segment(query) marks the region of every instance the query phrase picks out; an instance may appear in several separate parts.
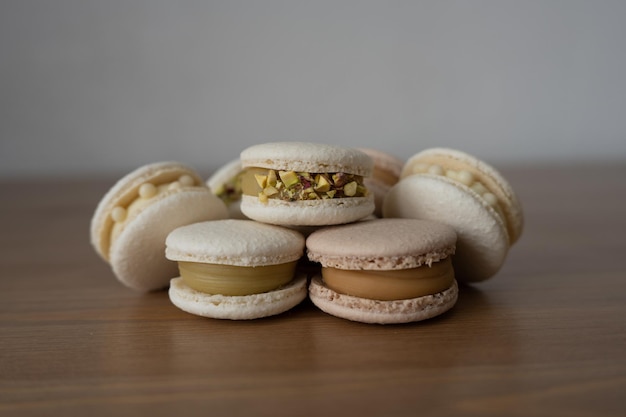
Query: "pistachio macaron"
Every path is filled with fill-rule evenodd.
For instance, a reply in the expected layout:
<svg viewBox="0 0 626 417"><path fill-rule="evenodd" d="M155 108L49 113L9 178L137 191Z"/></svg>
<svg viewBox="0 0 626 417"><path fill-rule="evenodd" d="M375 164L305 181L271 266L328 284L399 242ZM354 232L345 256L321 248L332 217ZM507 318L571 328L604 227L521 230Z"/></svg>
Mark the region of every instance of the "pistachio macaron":
<svg viewBox="0 0 626 417"><path fill-rule="evenodd" d="M458 297L458 289L451 260L455 250L456 234L452 228L440 223L411 219L375 219L321 229L311 234L306 241L307 255L310 260L321 264L321 274L312 278L309 287L309 297L314 304L326 313L342 318L359 322L385 324L414 322L431 318L446 312L454 306Z"/></svg>
<svg viewBox="0 0 626 417"><path fill-rule="evenodd" d="M462 151L445 148L431 148L418 153L407 160L399 182L388 192L383 205L383 216L432 220L444 223L454 228L458 235L457 252L454 261L458 281L477 282L486 280L495 275L503 265L510 248L519 238L522 232L524 220L521 205L512 187L500 172L485 162Z"/></svg>
<svg viewBox="0 0 626 417"><path fill-rule="evenodd" d="M216 170L206 181L207 185L215 195L219 197L225 203L229 210L229 218L244 219L247 217L241 212L241 179L243 172L239 158L228 162Z"/></svg>
<svg viewBox="0 0 626 417"><path fill-rule="evenodd" d="M304 254L304 237L296 231L278 226L256 222L251 220L229 219L196 223L173 230L167 237L165 254L168 259L178 262L180 275L170 281L169 295L171 302L182 310L195 315L219 319L243 320L260 318L283 313L300 303L307 295L306 276L298 271L297 264Z"/></svg>
<svg viewBox="0 0 626 417"><path fill-rule="evenodd" d="M398 182L404 165L404 161L394 155L378 149L368 148L357 148L368 155L373 160L374 166L372 175L364 179L365 185L375 197L375 209L374 214L378 217L382 217L382 209L384 198L391 187Z"/></svg>
<svg viewBox="0 0 626 417"><path fill-rule="evenodd" d="M95 250L112 268L113 272L119 281L130 288L141 291L150 291L167 287L171 278L177 275L176 264L165 259L165 237L173 230L180 226L206 220L227 218L228 214L226 207L222 201L211 193L204 181L193 168L177 162L158 162L143 166L129 173L120 179L111 187L98 204L90 223L90 241Z"/></svg>
<svg viewBox="0 0 626 417"><path fill-rule="evenodd" d="M373 168L373 161L368 155L358 150L331 145L306 142L274 142L251 146L241 152L240 159L245 172L242 181L242 197L241 210L250 219L272 224L294 226L314 226L340 224L355 221L371 215L375 209L374 196L365 186L364 179L371 175Z"/></svg>

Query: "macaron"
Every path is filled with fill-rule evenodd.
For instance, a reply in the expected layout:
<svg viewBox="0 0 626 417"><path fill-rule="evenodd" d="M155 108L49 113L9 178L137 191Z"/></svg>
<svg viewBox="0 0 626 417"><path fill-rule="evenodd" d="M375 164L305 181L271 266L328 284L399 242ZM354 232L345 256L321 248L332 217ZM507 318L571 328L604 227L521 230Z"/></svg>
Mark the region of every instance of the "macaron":
<svg viewBox="0 0 626 417"><path fill-rule="evenodd" d="M398 182L404 165L404 161L397 157L381 150L370 148L357 148L371 157L374 163L373 174L369 177L364 179L366 187L374 194L375 202L375 209L374 214L378 217L382 217L382 206L386 195L390 188Z"/></svg>
<svg viewBox="0 0 626 417"><path fill-rule="evenodd" d="M173 230L166 238L166 258L178 262L180 276L171 280L169 291L170 300L175 306L188 313L209 318L239 320L255 319L280 314L299 304L307 295L306 276L298 272L297 264L304 254L304 237L297 232L283 227L255 222L251 220L229 219L192 224Z"/></svg>
<svg viewBox="0 0 626 417"><path fill-rule="evenodd" d="M139 291L151 291L167 287L171 278L177 275L176 264L165 259L165 238L173 230L180 226L201 221L226 218L228 214L226 207L220 199L213 195L200 176L192 168L177 162L157 162L140 167L118 180L100 201L92 217L90 228L90 241L95 250L111 267L118 280L126 286Z"/></svg>
<svg viewBox="0 0 626 417"><path fill-rule="evenodd" d="M418 153L407 160L399 182L388 192L383 205L383 217L392 217L424 219L444 223L454 228L458 235L457 250L454 260L457 279L464 282L479 282L491 278L501 269L511 246L518 240L522 232L524 220L521 205L512 187L495 168L475 157L459 150L443 148L432 148Z"/></svg>
<svg viewBox="0 0 626 417"><path fill-rule="evenodd" d="M221 199L225 203L228 208L230 218L241 219L246 219L246 217L241 211L241 177L243 172L239 158L230 161L216 170L207 180L206 183L213 193Z"/></svg>
<svg viewBox="0 0 626 417"><path fill-rule="evenodd" d="M292 226L320 226L347 223L361 219L373 213L375 206L373 194L366 187L364 180L372 174L373 162L369 156L359 150L324 144L304 142L276 142L256 145L243 150L239 156L245 172L242 181L242 196L241 211L250 219L272 224Z"/></svg>
<svg viewBox="0 0 626 417"><path fill-rule="evenodd" d="M321 229L311 234L306 241L307 255L310 261L321 263L321 274L312 278L309 287L309 296L312 302L323 311L334 316L358 322L386 324L415 322L440 315L452 308L457 301L458 289L451 260L455 250L456 234L452 228L440 223L411 219L375 219Z"/></svg>

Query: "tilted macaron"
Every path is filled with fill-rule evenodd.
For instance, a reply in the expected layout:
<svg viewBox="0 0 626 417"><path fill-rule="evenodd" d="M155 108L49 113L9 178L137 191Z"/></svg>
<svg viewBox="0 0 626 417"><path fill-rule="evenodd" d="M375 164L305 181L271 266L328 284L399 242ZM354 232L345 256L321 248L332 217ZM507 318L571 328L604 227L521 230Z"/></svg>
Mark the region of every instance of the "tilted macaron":
<svg viewBox="0 0 626 417"><path fill-rule="evenodd" d="M220 198L225 203L229 210L229 217L237 219L246 219L246 217L241 211L241 177L243 172L239 158L229 162L218 169L207 179L206 183L214 194Z"/></svg>
<svg viewBox="0 0 626 417"><path fill-rule="evenodd" d="M371 157L374 163L373 174L369 177L364 179L365 184L369 191L374 194L375 200L375 210L374 214L378 217L382 217L382 206L385 197L390 188L398 182L404 165L404 161L393 155L377 149L367 148L357 148Z"/></svg>
<svg viewBox="0 0 626 417"><path fill-rule="evenodd" d="M128 287L141 291L150 291L167 287L169 280L177 274L176 264L165 259L165 237L173 230L182 225L206 220L227 218L228 214L226 207L222 201L211 193L201 177L191 168L177 162L157 162L136 169L119 180L105 195L99 203L92 218L90 228L91 243L98 254L111 265L112 269L118 280Z"/></svg>
<svg viewBox="0 0 626 417"><path fill-rule="evenodd" d="M171 232L166 239L166 258L178 262L180 276L171 280L169 296L173 304L182 310L192 314L211 318L239 320L260 318L285 312L300 303L307 295L306 276L298 273L296 267L304 252L304 237L297 232L283 227L255 222L250 220L229 219L197 223L179 228Z"/></svg>
<svg viewBox="0 0 626 417"><path fill-rule="evenodd" d="M346 223L361 219L373 213L375 207L373 194L368 191L364 184L364 179L372 174L373 162L369 156L359 150L329 145L304 142L277 142L257 145L243 150L240 155L242 165L246 172L242 181L243 192L241 210L249 218L262 222L280 225L299 226L314 226Z"/></svg>
<svg viewBox="0 0 626 417"><path fill-rule="evenodd" d="M454 306L458 296L458 289L451 260L455 250L456 235L453 229L445 225L433 222L410 219L375 219L321 229L311 234L306 241L308 259L322 264L321 275L312 278L309 288L309 296L313 303L325 312L338 317L360 322L385 324L414 322L440 315Z"/></svg>
<svg viewBox="0 0 626 417"><path fill-rule="evenodd" d="M398 217L434 220L450 225L458 234L457 251L454 261L458 281L475 282L486 280L496 274L504 263L509 249L520 237L523 227L523 215L521 205L512 188L503 176L493 167L473 156L457 150L442 148L432 148L416 154L406 162L400 182L389 191L383 205L383 216L388 217Z"/></svg>

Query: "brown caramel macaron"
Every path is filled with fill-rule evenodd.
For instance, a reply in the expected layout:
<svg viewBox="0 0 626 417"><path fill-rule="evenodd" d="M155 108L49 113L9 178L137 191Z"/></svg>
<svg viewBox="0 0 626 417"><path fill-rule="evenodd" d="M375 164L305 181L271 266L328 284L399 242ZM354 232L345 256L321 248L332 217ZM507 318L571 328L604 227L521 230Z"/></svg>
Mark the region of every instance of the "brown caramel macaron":
<svg viewBox="0 0 626 417"><path fill-rule="evenodd" d="M96 251L111 267L118 280L126 286L139 291L148 291L166 288L171 278L177 275L176 264L165 259L165 239L170 232L180 226L201 221L226 218L228 215L226 207L220 199L213 195L202 179L192 168L177 162L158 162L143 166L129 173L115 183L98 204L91 221L90 230L91 243Z"/></svg>
<svg viewBox="0 0 626 417"><path fill-rule="evenodd" d="M375 207L373 194L366 187L364 180L372 174L373 162L369 156L359 150L330 145L305 142L276 142L256 145L243 150L239 156L245 172L242 181L242 192L241 210L248 218L261 222L287 226L317 226L347 223L361 219L373 213Z"/></svg>
<svg viewBox="0 0 626 417"><path fill-rule="evenodd" d="M390 190L385 199L383 207L383 217L393 217L423 219L444 223L454 228L458 235L457 250L454 260L458 281L475 282L483 281L495 275L503 265L510 248L519 238L522 232L524 220L521 205L512 187L503 176L493 167L473 156L458 150L443 148L432 148L418 153L410 158L404 166L401 180Z"/></svg>
<svg viewBox="0 0 626 417"><path fill-rule="evenodd" d="M298 263L304 253L304 238L300 233L283 227L240 219L229 219L197 223L181 227L171 232L166 239L166 255L168 259L178 262L180 276L171 280L169 296L173 304L182 310L195 315L218 319L247 320L280 314L299 304L307 296L306 276L298 271Z"/></svg>
<svg viewBox="0 0 626 417"><path fill-rule="evenodd" d="M307 255L310 260L321 264L321 275L312 278L309 288L309 297L317 307L329 314L353 321L384 324L413 322L428 319L444 313L454 306L459 295L451 260L455 250L456 235L453 229L440 223L410 219L376 219L322 229L311 234L306 241Z"/></svg>

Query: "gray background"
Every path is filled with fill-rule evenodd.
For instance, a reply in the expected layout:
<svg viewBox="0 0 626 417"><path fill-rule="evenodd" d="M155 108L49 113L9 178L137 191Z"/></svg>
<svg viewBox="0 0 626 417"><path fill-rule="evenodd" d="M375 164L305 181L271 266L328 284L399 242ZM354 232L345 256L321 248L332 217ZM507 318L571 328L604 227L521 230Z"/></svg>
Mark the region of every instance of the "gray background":
<svg viewBox="0 0 626 417"><path fill-rule="evenodd" d="M258 1L56 1L0 0L0 178L121 173L151 161L178 160L209 171L236 157L243 148L256 143L279 140L302 140L379 148L404 158L430 146L449 146L468 151L496 165L580 161L626 161L626 1Z"/></svg>

